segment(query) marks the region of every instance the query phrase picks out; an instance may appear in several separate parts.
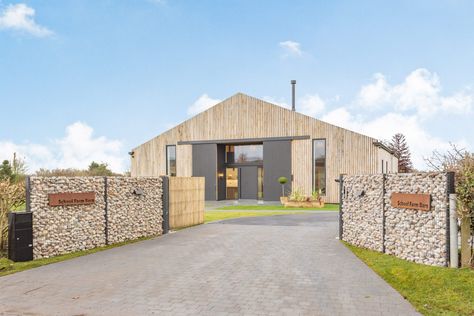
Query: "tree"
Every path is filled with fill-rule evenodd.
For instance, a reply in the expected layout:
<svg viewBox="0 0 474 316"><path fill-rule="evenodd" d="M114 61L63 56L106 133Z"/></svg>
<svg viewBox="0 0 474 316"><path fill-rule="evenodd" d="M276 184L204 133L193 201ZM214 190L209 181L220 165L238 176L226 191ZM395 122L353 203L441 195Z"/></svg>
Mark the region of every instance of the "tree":
<svg viewBox="0 0 474 316"><path fill-rule="evenodd" d="M108 164L104 163L98 163L93 161L88 167L87 169L75 169L71 168L67 169L40 169L34 173L38 176L49 177L76 177L99 176L115 176L120 175L113 172L108 168Z"/></svg>
<svg viewBox="0 0 474 316"><path fill-rule="evenodd" d="M8 160L4 160L0 166L0 180L12 180L13 174L12 166Z"/></svg>
<svg viewBox="0 0 474 316"><path fill-rule="evenodd" d="M388 145L389 147L394 153L398 158L398 172L403 173L407 173L413 171L413 165L411 161L411 154L404 135L400 133L396 133L392 138L392 139Z"/></svg>
<svg viewBox="0 0 474 316"><path fill-rule="evenodd" d="M281 185L282 187L282 196L285 196L285 185L288 181L289 180L285 177L280 177L279 176L278 181Z"/></svg>
<svg viewBox="0 0 474 316"><path fill-rule="evenodd" d="M457 214L461 224L461 263L463 267L467 267L474 262L473 258L474 254L469 244L470 235L474 235L474 154L463 149L459 149L453 144L451 144L451 149L444 153L435 150L430 158L424 158L430 169L437 171L450 171L455 173L455 189L457 200Z"/></svg>
<svg viewBox="0 0 474 316"><path fill-rule="evenodd" d="M25 161L22 159L17 157L16 153L13 154L13 159L11 164L14 177L14 181L18 182L24 180L25 177L27 172L27 167Z"/></svg>
<svg viewBox="0 0 474 316"><path fill-rule="evenodd" d="M90 176L111 176L115 174L109 169L107 164L105 163L100 163L100 164L93 161L89 166L88 168L88 172Z"/></svg>
<svg viewBox="0 0 474 316"><path fill-rule="evenodd" d="M24 180L27 168L25 162L21 159L17 158L16 153L13 153L13 161L4 160L0 166L0 179L8 179L13 182L20 182Z"/></svg>

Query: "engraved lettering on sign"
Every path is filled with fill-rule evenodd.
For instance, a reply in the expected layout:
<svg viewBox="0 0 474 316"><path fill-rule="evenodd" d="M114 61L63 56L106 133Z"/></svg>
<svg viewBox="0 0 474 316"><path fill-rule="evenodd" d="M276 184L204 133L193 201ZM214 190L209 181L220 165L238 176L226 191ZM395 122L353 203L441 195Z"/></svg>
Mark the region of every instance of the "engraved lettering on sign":
<svg viewBox="0 0 474 316"><path fill-rule="evenodd" d="M398 193L392 193L391 198L391 206L397 208L416 209L418 210L429 211L431 206L431 194L420 194Z"/></svg>
<svg viewBox="0 0 474 316"><path fill-rule="evenodd" d="M49 201L49 206L59 206L82 205L87 205L95 203L95 192L83 192L79 193L56 193L48 195Z"/></svg>

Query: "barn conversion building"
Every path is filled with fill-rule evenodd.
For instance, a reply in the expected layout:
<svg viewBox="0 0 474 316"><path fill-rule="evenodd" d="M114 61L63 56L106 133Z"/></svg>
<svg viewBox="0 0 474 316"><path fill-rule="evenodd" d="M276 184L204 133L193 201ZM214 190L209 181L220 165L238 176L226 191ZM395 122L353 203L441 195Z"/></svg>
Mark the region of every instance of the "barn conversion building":
<svg viewBox="0 0 474 316"><path fill-rule="evenodd" d="M308 196L315 190L325 196L325 202L338 202L338 184L334 181L340 174L383 173L397 171L398 159L393 153L376 139L345 129L241 93L238 93L143 144L133 149L131 153L131 176L155 176L159 175L180 176L196 176L205 177L205 200L246 199L278 200L282 190L277 178L284 176L288 178L287 191L297 189Z"/></svg>

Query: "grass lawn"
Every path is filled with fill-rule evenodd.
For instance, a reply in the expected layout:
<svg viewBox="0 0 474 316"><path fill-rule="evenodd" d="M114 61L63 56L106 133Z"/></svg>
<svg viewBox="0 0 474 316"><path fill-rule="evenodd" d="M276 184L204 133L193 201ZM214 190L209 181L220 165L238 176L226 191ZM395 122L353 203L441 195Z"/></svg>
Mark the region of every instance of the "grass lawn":
<svg viewBox="0 0 474 316"><path fill-rule="evenodd" d="M420 312L425 315L474 315L474 270L468 269L456 269L428 266L410 262L391 256L346 244L346 246L410 302Z"/></svg>
<svg viewBox="0 0 474 316"><path fill-rule="evenodd" d="M243 211L206 211L204 217L205 223L214 221L219 220L235 218L244 217L268 216L278 215L297 214L304 214L303 212L291 211L286 212L282 211L270 212L261 212L255 211L257 212Z"/></svg>
<svg viewBox="0 0 474 316"><path fill-rule="evenodd" d="M148 239L152 238L154 237L147 237L134 240L101 247L96 248L88 250L76 252L44 259L39 259L31 261L25 262L14 262L5 258L0 258L0 277L3 276L14 273L34 268L49 264L58 262L94 253L105 250Z"/></svg>
<svg viewBox="0 0 474 316"><path fill-rule="evenodd" d="M301 208L285 207L282 205L240 205L224 206L216 209L219 210L285 210L283 211L290 210L295 210L318 211L338 211L339 209L339 204L324 204L326 205L322 208Z"/></svg>
<svg viewBox="0 0 474 316"><path fill-rule="evenodd" d="M24 202L23 204L13 209L12 211L24 211L26 209L26 205Z"/></svg>

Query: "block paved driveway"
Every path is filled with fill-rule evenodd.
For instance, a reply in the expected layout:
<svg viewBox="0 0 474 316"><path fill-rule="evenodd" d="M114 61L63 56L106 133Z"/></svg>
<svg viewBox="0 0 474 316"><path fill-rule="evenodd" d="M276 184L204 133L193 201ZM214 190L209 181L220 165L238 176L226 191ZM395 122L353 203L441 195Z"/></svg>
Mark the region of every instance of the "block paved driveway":
<svg viewBox="0 0 474 316"><path fill-rule="evenodd" d="M0 315L194 315L198 314L213 315L243 314L256 315L405 315L417 314L412 306L380 278L360 261L336 239L338 225L336 212L320 212L308 214L236 219L198 226L157 238L58 263L0 278Z"/></svg>

